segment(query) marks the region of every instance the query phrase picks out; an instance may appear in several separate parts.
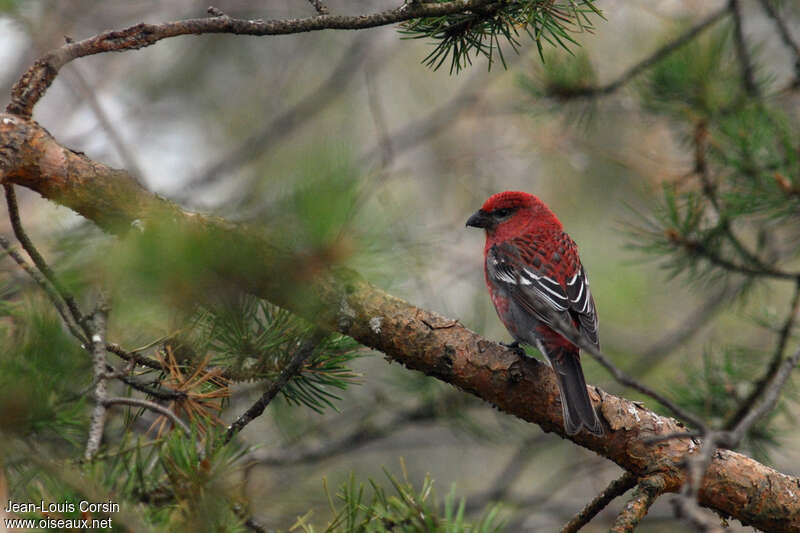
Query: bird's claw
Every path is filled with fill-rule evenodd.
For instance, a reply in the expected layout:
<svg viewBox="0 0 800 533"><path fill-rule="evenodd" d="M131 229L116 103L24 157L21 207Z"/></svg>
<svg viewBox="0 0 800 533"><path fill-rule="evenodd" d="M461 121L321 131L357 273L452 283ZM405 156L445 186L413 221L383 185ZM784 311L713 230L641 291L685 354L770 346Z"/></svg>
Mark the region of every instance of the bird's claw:
<svg viewBox="0 0 800 533"><path fill-rule="evenodd" d="M527 355L524 349L523 349L518 341L515 341L511 343L506 343L500 342L500 346L501 345L514 352L517 356L522 357Z"/></svg>

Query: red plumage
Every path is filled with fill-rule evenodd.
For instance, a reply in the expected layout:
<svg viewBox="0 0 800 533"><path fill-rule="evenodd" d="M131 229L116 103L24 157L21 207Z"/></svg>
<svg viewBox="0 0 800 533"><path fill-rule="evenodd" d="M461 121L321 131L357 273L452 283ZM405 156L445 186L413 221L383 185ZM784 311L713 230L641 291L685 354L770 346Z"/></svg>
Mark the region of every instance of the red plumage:
<svg viewBox="0 0 800 533"><path fill-rule="evenodd" d="M578 335L598 346L596 309L589 288L589 283L579 258L576 244L563 230L562 224L548 207L535 196L522 192L508 191L492 195L467 222L467 226L485 228L484 270L487 287L499 317L516 342L535 346L547 357L557 376L564 417L565 430L569 434L576 434L583 428L596 435L603 435L603 428L592 406L580 365L579 348L552 328L558 317L574 325Z"/></svg>

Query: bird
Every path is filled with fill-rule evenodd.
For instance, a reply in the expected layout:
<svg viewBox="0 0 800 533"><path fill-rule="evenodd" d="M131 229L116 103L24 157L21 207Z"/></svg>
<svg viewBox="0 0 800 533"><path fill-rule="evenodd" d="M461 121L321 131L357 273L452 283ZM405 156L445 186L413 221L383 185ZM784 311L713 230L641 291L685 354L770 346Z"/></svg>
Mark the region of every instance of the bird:
<svg viewBox="0 0 800 533"><path fill-rule="evenodd" d="M519 191L505 191L493 195L466 221L466 227L484 228L486 236L484 252L484 275L491 299L500 319L515 341L507 345L521 355L526 355L520 344L534 346L546 357L556 375L563 413L564 428L567 435L575 435L583 429L597 436L604 435L604 428L594 409L588 393L580 361L580 350L576 343L587 343L599 349L598 318L587 275L578 255L577 245L563 229L562 224L546 204L534 195ZM571 326L572 342L558 331L565 332L564 324Z"/></svg>

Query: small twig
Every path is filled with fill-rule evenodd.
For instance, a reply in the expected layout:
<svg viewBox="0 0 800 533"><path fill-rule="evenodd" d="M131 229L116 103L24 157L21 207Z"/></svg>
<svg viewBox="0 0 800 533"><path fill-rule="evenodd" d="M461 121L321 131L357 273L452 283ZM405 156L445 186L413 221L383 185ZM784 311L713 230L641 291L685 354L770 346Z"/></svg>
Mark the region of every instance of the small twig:
<svg viewBox="0 0 800 533"><path fill-rule="evenodd" d="M665 480L660 474L642 479L632 494L631 498L617 517L613 525L609 530L609 533L625 533L632 532L648 512L650 508L655 501L662 493L665 487Z"/></svg>
<svg viewBox="0 0 800 533"><path fill-rule="evenodd" d="M59 282L52 270L48 265L25 231L22 225L13 185L5 183L4 187L10 219L15 236L29 256L36 267L53 286L64 301L78 327L83 330L88 339L92 334L89 327L85 324L83 316L74 299Z"/></svg>
<svg viewBox="0 0 800 533"><path fill-rule="evenodd" d="M91 339L91 348L93 359L93 369L95 381L94 395L95 406L92 414L87 444L84 456L85 460L91 460L99 448L103 435L107 411L106 409L107 391L105 348L104 338L106 333L106 322L108 310L102 301L92 316Z"/></svg>
<svg viewBox="0 0 800 533"><path fill-rule="evenodd" d="M328 15L329 11L327 7L319 0L308 0L310 4L314 7L318 14L319 15Z"/></svg>
<svg viewBox="0 0 800 533"><path fill-rule="evenodd" d="M554 95L561 99L582 98L588 98L608 95L615 92L634 78L685 45L709 27L729 14L729 8L725 7L713 13L683 33L631 67L613 81L603 85L587 87L580 87Z"/></svg>
<svg viewBox="0 0 800 533"><path fill-rule="evenodd" d="M739 0L729 0L727 8L730 12L733 18L734 24L734 42L737 55L740 65L743 86L748 95L756 98L760 96L760 92L755 80L754 68L744 35L742 22L741 7Z"/></svg>
<svg viewBox="0 0 800 533"><path fill-rule="evenodd" d="M759 0L762 7L767 14L773 21L784 44L788 48L794 53L795 59L794 65L795 69L795 84L800 83L800 44L794 40L785 22L775 8L771 4L769 0Z"/></svg>
<svg viewBox="0 0 800 533"><path fill-rule="evenodd" d="M126 365L116 371L110 364L106 364L106 370L103 376L106 379L121 379L129 375L133 370L136 364L135 360L129 360Z"/></svg>
<svg viewBox="0 0 800 533"><path fill-rule="evenodd" d="M313 353L318 344L325 336L324 332L317 330L311 337L300 345L289 363L283 368L278 376L259 399L230 425L222 442L227 443L248 424L261 415L269 404L291 378L300 372L305 362Z"/></svg>
<svg viewBox="0 0 800 533"><path fill-rule="evenodd" d="M748 414L744 416L741 420L731 432L725 444L728 446L737 446L745 434L755 423L772 410L777 402L781 391L792 372L800 360L800 347L791 356L783 361L777 371L763 391L763 395L760 402L752 408Z"/></svg>
<svg viewBox="0 0 800 533"><path fill-rule="evenodd" d="M788 280L796 280L800 279L800 273L794 272L788 272L765 265L758 268L751 267L734 262L722 257L709 249L702 243L698 241L685 238L674 231L668 230L666 235L668 240L675 244L685 247L689 252L701 255L711 263L731 272L742 274L747 276Z"/></svg>
<svg viewBox="0 0 800 533"><path fill-rule="evenodd" d="M737 410L724 425L725 430L733 430L744 418L752 407L756 400L763 394L765 389L772 380L780 368L780 364L783 359L792 330L795 324L798 308L800 305L800 279L795 283L795 289L788 315L780 331L776 348L769 366L765 374L756 383L754 388L747 397L742 402Z"/></svg>
<svg viewBox="0 0 800 533"><path fill-rule="evenodd" d="M622 495L637 484L637 477L631 473L626 471L623 475L613 481L581 511L576 515L561 529L561 533L576 533L587 524L609 504L613 500L617 497Z"/></svg>
<svg viewBox="0 0 800 533"><path fill-rule="evenodd" d="M144 399L129 397L113 397L105 399L103 403L105 407L117 404L127 405L147 409L158 413L165 416L172 422L174 426L179 427L189 436L191 436L191 430L173 411L157 403Z"/></svg>
<svg viewBox="0 0 800 533"><path fill-rule="evenodd" d="M550 326L572 343L591 355L594 359L610 372L618 382L652 398L660 403L678 417L701 431L706 431L706 426L702 420L659 393L629 376L613 364L609 358L577 331L574 325L568 322L543 302L535 302L536 310L542 317L546 317Z"/></svg>
<svg viewBox="0 0 800 533"><path fill-rule="evenodd" d="M159 388L142 383L129 376L123 376L118 378L121 381L132 388L155 398L165 401L184 400L187 396L185 392Z"/></svg>
<svg viewBox="0 0 800 533"><path fill-rule="evenodd" d="M133 360L137 364L156 370L164 371L165 369L159 361L143 356L137 352L130 352L123 349L117 344L111 343L107 343L104 348L109 352L113 353L123 359L129 361Z"/></svg>
<svg viewBox="0 0 800 533"><path fill-rule="evenodd" d="M6 252L34 281L45 292L71 334L85 347L88 343L84 334L78 330L72 319L59 294L46 279L23 258L16 247L9 242L5 237L0 236L0 245Z"/></svg>
<svg viewBox="0 0 800 533"><path fill-rule="evenodd" d="M227 17L227 15L221 10L213 6L209 6L207 9L207 12L214 17Z"/></svg>

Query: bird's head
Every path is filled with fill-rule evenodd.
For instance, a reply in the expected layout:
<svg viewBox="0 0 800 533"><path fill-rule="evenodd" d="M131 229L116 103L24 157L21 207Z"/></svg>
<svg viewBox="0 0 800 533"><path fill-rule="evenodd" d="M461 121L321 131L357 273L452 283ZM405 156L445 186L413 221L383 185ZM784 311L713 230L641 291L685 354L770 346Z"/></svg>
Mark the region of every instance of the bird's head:
<svg viewBox="0 0 800 533"><path fill-rule="evenodd" d="M507 191L495 194L488 198L481 208L467 220L466 226L484 228L489 236L501 239L513 237L538 229L561 229L561 224L550 209L535 196L524 192L514 191Z"/></svg>

